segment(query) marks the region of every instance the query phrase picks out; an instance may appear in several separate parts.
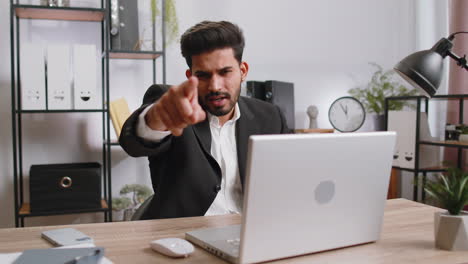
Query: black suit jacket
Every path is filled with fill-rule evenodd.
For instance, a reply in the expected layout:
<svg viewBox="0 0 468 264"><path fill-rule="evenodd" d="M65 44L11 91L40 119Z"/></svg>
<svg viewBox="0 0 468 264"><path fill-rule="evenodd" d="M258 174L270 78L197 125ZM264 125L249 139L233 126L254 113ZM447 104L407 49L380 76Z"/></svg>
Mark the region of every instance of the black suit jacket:
<svg viewBox="0 0 468 264"><path fill-rule="evenodd" d="M166 137L159 143L150 142L136 136L136 126L140 113L149 105L161 97L169 86L153 85L147 91L143 100L143 105L128 118L124 125L118 142L128 154L135 157L148 156L153 188L155 193L153 200L143 218L147 219L154 218L165 218L199 216L203 216L214 200L220 187L222 177L221 170L217 162L211 155L211 134L208 119L197 124L185 128L182 135L177 137L171 135ZM241 115L236 124L236 139L239 171L242 184L244 184L248 139L250 135L259 134L276 134L289 132L284 117L277 106L266 102L255 99L240 97L238 102Z"/></svg>

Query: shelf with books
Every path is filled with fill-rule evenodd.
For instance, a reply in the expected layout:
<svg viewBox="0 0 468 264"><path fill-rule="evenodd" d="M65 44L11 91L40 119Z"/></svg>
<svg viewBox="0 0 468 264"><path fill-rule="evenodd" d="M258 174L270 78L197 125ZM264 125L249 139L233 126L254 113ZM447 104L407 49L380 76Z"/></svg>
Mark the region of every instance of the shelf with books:
<svg viewBox="0 0 468 264"><path fill-rule="evenodd" d="M14 205L15 227L24 227L25 217L80 213L103 212L105 221L112 221L111 209L111 186L106 174L108 163L106 163L107 149L101 148L103 159L103 169L101 173L101 206L97 208L80 208L40 212L31 212L29 202L25 193L29 190L24 183L26 178L24 157L26 152L25 147L23 117L27 114L43 114L48 117L54 113L101 113L103 126L103 142L106 142L104 121L106 120L107 108L103 101L82 109L73 109L70 105L51 106L47 93L52 86L51 76L58 76L52 74L50 61L48 61L48 71L44 72L46 63L34 61L27 50L34 54L40 54L36 57L40 57L42 47L35 49L26 46L33 43L33 41L27 42L27 38L20 38L22 30L30 24L23 25L22 20L56 20L84 22L99 22L90 24L101 29L100 34L102 41L101 50L105 49L105 39L106 33L105 20L106 8L58 7L54 7L34 5L24 5L10 0L10 27L11 93L12 138ZM45 77L44 86L44 93L38 93L44 101L38 106L27 106L24 97L26 88L26 80L36 85L35 80L30 74L24 74L23 70L28 73L35 72ZM100 90L105 95L104 86L96 86L96 92ZM34 65L35 68L23 68L27 65ZM65 85L59 87L72 87L70 78L70 86ZM62 72L66 72L61 68L56 68ZM104 76L104 70L99 71ZM49 109L51 108L64 108L62 109ZM36 142L40 143L37 137ZM96 39L100 37L96 34ZM90 99L82 99L86 101Z"/></svg>
<svg viewBox="0 0 468 264"><path fill-rule="evenodd" d="M431 98L430 99L424 96L390 97L385 98L385 113L386 125L388 129L389 117L389 101L394 100L400 101L407 100L415 100L414 130L413 132L414 140L414 146L410 146L409 151L414 153L414 164L411 169L397 166L393 166L393 168L414 173L413 174L413 200L417 201L420 196L423 202L425 201L425 195L424 188L427 177L427 173L440 172L447 171L448 167L444 165L430 166L422 166L422 147L432 146L437 147L449 147L457 149L457 161L456 166L461 169L462 165L462 153L463 149L468 148L468 142L464 142L451 140L444 140L430 139L422 138L422 122L423 112L426 119L429 112L429 102L435 100L445 100L459 104L458 123L463 124L464 100L468 100L468 94L452 94L448 95L436 95ZM422 184L418 184L420 179L417 175L422 174ZM426 154L430 153L434 153L433 150L426 150Z"/></svg>
<svg viewBox="0 0 468 264"><path fill-rule="evenodd" d="M153 83L156 83L156 63L158 63L158 76L161 71L161 83L166 83L165 38L165 0L159 1L161 19L157 29L153 21L152 35L153 51L149 50L136 51L124 49L126 45L115 45L115 39L123 36L123 26L128 30L130 23L119 23L121 30L118 35L110 33L112 28L111 13L111 8L115 3L110 0L101 0L101 8L69 7L56 7L20 4L18 0L10 0L10 33L11 103L13 159L15 222L16 227L24 226L24 216L33 216L33 214L25 213L26 203L24 192L28 190L23 184L23 179L28 176L23 174L23 141L22 136L23 132L22 119L25 114L80 113L102 113L102 159L103 168L102 172L103 196L107 210L97 210L104 213L106 221L112 221L112 172L111 147L119 146L118 142L111 140L111 126L115 125L117 138L125 118L120 118L119 110L111 109L110 99L113 94L111 87L111 75L109 61L116 59L145 60L152 60L152 71ZM23 65L29 65L32 60L29 56L24 56L26 50L23 46L25 40L19 36L23 26L20 21L25 19L32 20L59 20L83 22L99 22L90 24L100 27L101 47L97 52L101 62L101 69L97 69L102 78L101 87L96 89L96 92L102 92L101 101L96 105L90 107L100 109L74 109L50 110L45 100L45 107L27 107L24 103L22 96L28 93L22 93L25 86L24 81L28 75L20 73ZM46 79L45 84L45 98L47 98L47 93L50 86L50 79ZM127 9L117 6L117 10L128 14ZM24 63L20 60L21 55L27 58ZM61 212L51 212L50 215L63 213ZM42 108L44 110L24 110ZM50 67L45 74L50 74ZM134 22L135 17L128 18ZM156 52L156 44L160 47ZM118 116L112 120L114 114ZM96 34L96 39L100 38ZM132 1L128 3L136 3Z"/></svg>

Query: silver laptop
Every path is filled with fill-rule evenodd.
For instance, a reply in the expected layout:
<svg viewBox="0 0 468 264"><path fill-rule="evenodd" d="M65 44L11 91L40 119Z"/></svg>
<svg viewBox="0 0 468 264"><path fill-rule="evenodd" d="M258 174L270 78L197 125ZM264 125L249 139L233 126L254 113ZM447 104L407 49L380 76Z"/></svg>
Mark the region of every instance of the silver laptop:
<svg viewBox="0 0 468 264"><path fill-rule="evenodd" d="M251 136L249 142L242 221L242 225L196 230L186 233L186 239L215 254L233 263L255 263L372 242L378 240L380 235L396 137L396 132L374 132L370 133L269 135Z"/></svg>

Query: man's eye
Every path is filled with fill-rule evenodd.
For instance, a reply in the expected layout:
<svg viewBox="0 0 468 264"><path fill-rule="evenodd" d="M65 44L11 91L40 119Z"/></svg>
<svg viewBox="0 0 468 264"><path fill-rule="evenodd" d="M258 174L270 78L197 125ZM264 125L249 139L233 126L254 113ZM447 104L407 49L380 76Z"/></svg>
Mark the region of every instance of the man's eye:
<svg viewBox="0 0 468 264"><path fill-rule="evenodd" d="M221 70L221 75L225 75L233 71L229 70L223 70L222 72Z"/></svg>
<svg viewBox="0 0 468 264"><path fill-rule="evenodd" d="M207 74L197 74L196 77L200 79L205 79L209 77Z"/></svg>

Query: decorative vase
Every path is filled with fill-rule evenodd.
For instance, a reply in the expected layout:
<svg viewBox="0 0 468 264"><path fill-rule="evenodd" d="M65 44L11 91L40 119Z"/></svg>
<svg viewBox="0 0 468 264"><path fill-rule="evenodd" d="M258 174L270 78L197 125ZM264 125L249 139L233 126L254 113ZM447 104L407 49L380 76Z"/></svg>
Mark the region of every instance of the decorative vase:
<svg viewBox="0 0 468 264"><path fill-rule="evenodd" d="M459 215L451 215L447 212L435 212L434 217L434 226L435 244L436 248L447 250L454 251L468 250L468 212L463 212Z"/></svg>
<svg viewBox="0 0 468 264"><path fill-rule="evenodd" d="M377 131L384 131L385 129L385 115L383 114L377 115L379 114L374 114L376 115L372 115L374 126L374 130Z"/></svg>
<svg viewBox="0 0 468 264"><path fill-rule="evenodd" d="M113 221L124 221L124 209L120 210L113 210Z"/></svg>

